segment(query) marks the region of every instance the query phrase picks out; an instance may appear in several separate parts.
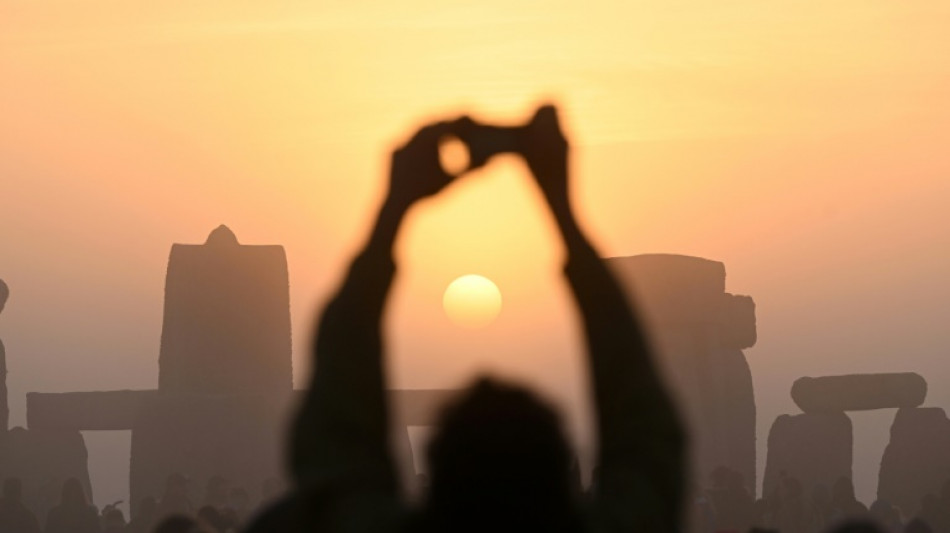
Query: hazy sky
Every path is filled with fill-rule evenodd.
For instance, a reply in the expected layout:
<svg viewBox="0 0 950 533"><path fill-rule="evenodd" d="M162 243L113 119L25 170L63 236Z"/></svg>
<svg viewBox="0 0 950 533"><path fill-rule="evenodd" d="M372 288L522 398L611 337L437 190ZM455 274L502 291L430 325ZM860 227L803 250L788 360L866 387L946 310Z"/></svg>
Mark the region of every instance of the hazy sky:
<svg viewBox="0 0 950 533"><path fill-rule="evenodd" d="M759 472L764 468L766 432L777 414L798 412L787 392L797 376L873 371L918 371L931 383L927 404L950 408L950 209L950 151L947 146L950 117L950 4L944 1L843 0L836 2L768 1L469 2L399 1L261 2L34 2L0 2L0 274L12 291L0 327L7 352L13 424L25 424L25 392L155 387L165 268L171 243L202 243L210 230L225 222L245 244L284 244L289 259L297 383L305 383L310 323L362 238L383 190L387 152L424 119L467 112L487 120L521 122L540 99L561 104L573 146L577 205L605 256L671 251L725 262L730 292L752 295L757 303L759 344L746 352L753 368L759 416ZM459 184L443 198L414 211L399 246L401 273L390 315L391 378L396 386L451 387L481 367L519 376L566 403L577 429L584 383L572 310L559 276L561 250L518 161L507 159ZM472 333L453 326L441 313L441 292L452 279L469 272L488 276L501 288L506 307L493 327ZM88 434L97 504L125 498L128 434ZM859 496L870 502L893 411L855 415L855 479Z"/></svg>

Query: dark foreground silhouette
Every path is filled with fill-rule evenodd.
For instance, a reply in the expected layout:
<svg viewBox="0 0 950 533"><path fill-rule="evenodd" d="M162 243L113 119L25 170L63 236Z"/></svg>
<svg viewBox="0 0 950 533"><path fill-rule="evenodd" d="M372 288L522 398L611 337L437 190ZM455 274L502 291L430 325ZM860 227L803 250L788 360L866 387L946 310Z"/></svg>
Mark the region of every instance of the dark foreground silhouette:
<svg viewBox="0 0 950 533"><path fill-rule="evenodd" d="M291 442L291 465L296 485L293 496L257 520L253 531L295 530L328 532L441 531L679 531L684 482L684 434L671 402L657 374L641 330L622 291L575 221L568 192L568 148L553 107L541 107L529 125L517 130L516 147L525 160L550 207L567 250L565 273L583 320L599 435L597 490L585 507L577 500L571 473L571 454L555 412L527 389L486 378L480 379L445 410L428 453L431 474L428 497L420 509L412 509L403 501L388 440L390 407L386 400L381 319L395 269L391 251L403 217L414 203L437 194L456 179L439 166L439 142L449 135L468 143L473 167L486 163L492 149L483 139L502 130L483 127L468 119L427 125L393 154L389 192L368 241L351 266L343 285L322 314L315 349L315 370L312 385L297 418Z"/></svg>

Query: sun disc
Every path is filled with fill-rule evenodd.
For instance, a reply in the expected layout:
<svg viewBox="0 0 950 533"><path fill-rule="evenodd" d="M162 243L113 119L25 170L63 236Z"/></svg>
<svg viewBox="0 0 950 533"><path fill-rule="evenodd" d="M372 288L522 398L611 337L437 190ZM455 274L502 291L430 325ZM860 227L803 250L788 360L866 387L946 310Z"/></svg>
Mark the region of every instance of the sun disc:
<svg viewBox="0 0 950 533"><path fill-rule="evenodd" d="M500 291L495 283L483 276L471 274L459 277L448 285L443 296L443 307L450 320L460 326L473 329L485 327L494 321L500 313L502 305L502 299Z"/></svg>

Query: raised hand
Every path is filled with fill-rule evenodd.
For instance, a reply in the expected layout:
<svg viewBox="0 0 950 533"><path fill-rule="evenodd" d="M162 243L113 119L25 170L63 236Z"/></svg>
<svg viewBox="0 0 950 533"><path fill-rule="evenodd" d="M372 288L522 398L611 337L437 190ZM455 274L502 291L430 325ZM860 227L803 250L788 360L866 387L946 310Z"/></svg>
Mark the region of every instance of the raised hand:
<svg viewBox="0 0 950 533"><path fill-rule="evenodd" d="M560 127L556 108L550 104L539 108L520 136L520 150L536 181L553 209L557 210L569 208L568 183L568 143Z"/></svg>
<svg viewBox="0 0 950 533"><path fill-rule="evenodd" d="M392 153L389 200L406 208L419 200L437 194L453 181L455 177L444 170L440 162L439 153L440 142L449 135L457 136L457 131L468 119L464 117L450 122L439 122L423 127L405 144Z"/></svg>

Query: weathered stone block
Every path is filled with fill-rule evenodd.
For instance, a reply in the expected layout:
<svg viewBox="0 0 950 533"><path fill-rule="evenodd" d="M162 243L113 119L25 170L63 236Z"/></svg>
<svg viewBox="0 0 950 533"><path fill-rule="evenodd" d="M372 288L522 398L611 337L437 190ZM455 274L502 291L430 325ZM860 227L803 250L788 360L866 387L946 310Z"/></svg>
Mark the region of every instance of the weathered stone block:
<svg viewBox="0 0 950 533"><path fill-rule="evenodd" d="M79 480L85 491L88 501L92 501L92 491L87 466L87 452L82 435L78 431L62 430L28 430L17 426L0 437L0 479L11 477L19 477L23 484L23 503L36 514L42 525L49 510L59 502L63 483L68 479L73 477Z"/></svg>
<svg viewBox="0 0 950 533"><path fill-rule="evenodd" d="M794 382L791 392L792 399L804 412L832 412L879 409L884 408L910 408L919 406L924 402L927 392L927 382L917 373L882 373L800 378Z"/></svg>
<svg viewBox="0 0 950 533"><path fill-rule="evenodd" d="M130 486L131 500L135 506L146 496L161 497L169 474L180 474L189 478L192 503L200 503L208 479L218 475L255 494L265 480L279 476L282 470L287 410L286 402L271 396L226 396L171 394L158 394L142 405L132 431Z"/></svg>
<svg viewBox="0 0 950 533"><path fill-rule="evenodd" d="M277 245L240 245L232 232L223 225L211 232L205 245L173 245L169 260L166 282L164 315L159 362L159 389L165 392L227 394L259 394L288 393L292 390L291 333L287 264L283 248Z"/></svg>
<svg viewBox="0 0 950 533"><path fill-rule="evenodd" d="M785 475L797 478L802 484L805 494L810 494L815 485L821 484L830 489L840 477L852 478L852 455L853 437L851 420L845 413L833 413L808 413L796 415L782 415L775 419L769 434L767 458L762 491L764 497L771 495Z"/></svg>
<svg viewBox="0 0 950 533"><path fill-rule="evenodd" d="M142 404L159 393L154 390L124 390L114 391L56 393L27 393L27 424L30 429L108 430L127 430L132 428Z"/></svg>
<svg viewBox="0 0 950 533"><path fill-rule="evenodd" d="M906 516L913 516L919 509L921 499L928 494L938 494L943 484L950 479L950 422L942 408L904 408L898 410L891 428L890 440L883 455L879 476L878 498L887 500L901 508Z"/></svg>
<svg viewBox="0 0 950 533"><path fill-rule="evenodd" d="M741 348L752 346L756 341L755 308L752 298L725 293L725 268L722 263L695 257L662 254L606 259L607 263L632 295L641 319L648 328L653 345L658 355L658 363L690 431L694 483L703 487L716 467L725 466L740 473L750 491L754 489L756 474L755 441L755 405L751 372Z"/></svg>

